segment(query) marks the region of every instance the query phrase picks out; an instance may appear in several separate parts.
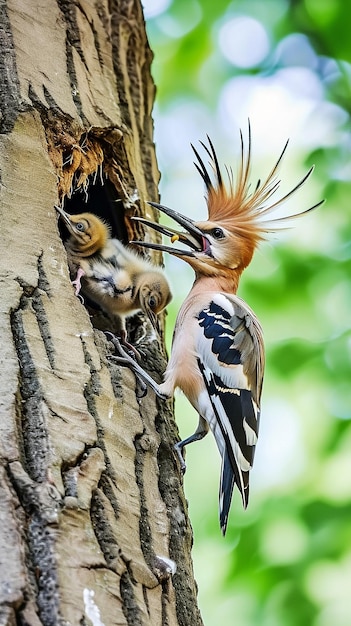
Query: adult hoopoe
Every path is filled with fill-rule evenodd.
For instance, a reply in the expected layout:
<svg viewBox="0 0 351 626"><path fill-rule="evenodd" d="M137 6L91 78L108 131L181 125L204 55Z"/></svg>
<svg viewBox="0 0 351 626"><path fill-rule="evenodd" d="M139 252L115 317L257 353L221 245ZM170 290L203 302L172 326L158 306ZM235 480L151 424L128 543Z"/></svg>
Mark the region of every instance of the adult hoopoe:
<svg viewBox="0 0 351 626"><path fill-rule="evenodd" d="M141 309L147 316L155 330L159 331L158 315L166 306L172 298L168 283L161 269L153 265L129 248L125 246L117 239L111 238L108 226L98 217L91 213L84 213L76 215L69 215L61 207L55 206L70 234L69 238L65 243L71 275L77 275L73 283L76 288L76 296L81 290L83 295L89 298L108 314L119 317L120 321L122 338L126 338L125 318L133 315Z"/></svg>
<svg viewBox="0 0 351 626"><path fill-rule="evenodd" d="M142 242L132 243L168 252L188 262L195 270L195 281L178 314L173 337L172 349L163 384L158 385L135 363L126 354L124 360L162 397L171 397L176 387L181 388L199 414L199 424L193 435L175 445L183 470L185 465L182 453L184 446L205 436L210 428L214 434L222 459L219 495L220 527L225 535L234 484L239 488L244 508L248 505L249 489L249 472L252 467L258 432L261 393L264 370L264 347L261 327L255 315L245 302L236 295L241 274L250 262L257 244L282 225L282 218L270 218L271 212L298 191L311 174L312 167L300 182L287 194L274 202L269 201L280 185L277 175L287 144L267 178L252 189L249 182L251 155L251 134L249 125L248 148L246 152L241 132L241 160L236 181L231 170L227 169L229 180L229 190L225 187L215 151L208 137L209 147L200 142L210 158L213 174L212 178L195 148L196 166L205 183L207 193L208 221L196 222L164 206L154 203L149 203L171 217L186 230L181 232L141 218L133 218L170 237L172 242L178 240L191 249L184 249ZM306 211L286 217L285 221L318 207L321 202Z"/></svg>

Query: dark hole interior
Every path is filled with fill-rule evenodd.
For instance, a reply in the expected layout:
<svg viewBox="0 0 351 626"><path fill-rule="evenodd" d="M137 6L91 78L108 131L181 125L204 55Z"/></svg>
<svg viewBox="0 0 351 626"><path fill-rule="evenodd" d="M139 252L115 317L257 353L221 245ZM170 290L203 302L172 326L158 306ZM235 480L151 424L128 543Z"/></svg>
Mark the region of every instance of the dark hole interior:
<svg viewBox="0 0 351 626"><path fill-rule="evenodd" d="M112 237L119 239L124 243L128 242L127 232L124 221L124 211L122 202L115 187L108 178L97 176L90 176L88 186L86 192L81 188L74 191L71 197L65 199L63 207L67 213L75 215L85 212L91 212L103 219L110 225ZM67 232L60 219L59 221L60 234L64 242L67 237Z"/></svg>

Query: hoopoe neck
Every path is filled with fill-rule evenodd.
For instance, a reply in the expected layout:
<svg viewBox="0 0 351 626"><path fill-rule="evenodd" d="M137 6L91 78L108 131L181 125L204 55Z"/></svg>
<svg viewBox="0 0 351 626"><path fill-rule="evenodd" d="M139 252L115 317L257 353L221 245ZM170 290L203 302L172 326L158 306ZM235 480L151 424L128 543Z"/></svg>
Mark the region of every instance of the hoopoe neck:
<svg viewBox="0 0 351 626"><path fill-rule="evenodd" d="M213 276L200 276L196 277L194 284L192 288L191 292L192 296L205 291L217 292L221 292L233 294L236 294L238 287L240 275L242 273L230 271L227 276L223 275Z"/></svg>

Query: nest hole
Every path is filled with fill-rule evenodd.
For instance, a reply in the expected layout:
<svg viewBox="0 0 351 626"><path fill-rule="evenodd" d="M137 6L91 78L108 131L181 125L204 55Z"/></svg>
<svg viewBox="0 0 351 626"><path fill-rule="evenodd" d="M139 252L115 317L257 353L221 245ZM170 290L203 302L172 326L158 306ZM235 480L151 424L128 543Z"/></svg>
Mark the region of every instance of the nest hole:
<svg viewBox="0 0 351 626"><path fill-rule="evenodd" d="M69 214L75 215L87 212L95 214L106 222L110 228L111 236L127 244L129 239L125 221L125 211L123 201L115 187L100 167L100 171L88 177L85 185L74 189L70 197L66 196L62 204L63 209ZM94 302L86 296L80 298L88 312L93 327L99 330L120 333L120 324L118 318L113 318L107 314ZM144 317L140 312L126 320L127 332L131 342L136 342L144 333L143 328ZM70 234L61 219L58 223L61 238L64 243Z"/></svg>

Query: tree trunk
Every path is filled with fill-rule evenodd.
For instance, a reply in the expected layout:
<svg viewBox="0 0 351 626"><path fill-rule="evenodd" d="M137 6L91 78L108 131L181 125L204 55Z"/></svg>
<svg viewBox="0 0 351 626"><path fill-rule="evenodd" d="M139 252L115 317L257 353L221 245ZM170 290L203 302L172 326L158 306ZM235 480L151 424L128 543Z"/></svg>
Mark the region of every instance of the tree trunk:
<svg viewBox="0 0 351 626"><path fill-rule="evenodd" d="M1 210L1 393L0 624L53 625L201 625L190 553L192 538L179 472L171 449L177 437L171 404L157 401L151 391L140 401L134 375L108 358L113 349L100 329L109 328L109 321L98 311L86 308L74 294L69 275L65 250L59 233L54 205L61 202L69 212L93 211L109 220L114 234L126 242L132 236L143 236L128 218L135 213L155 217L145 200L157 200L158 172L153 145L151 112L155 90L150 75L151 59L139 0L9 0L0 4ZM143 364L155 378L165 368L165 356L139 314L129 326L130 336L144 357ZM165 557L175 562L178 570L172 575Z"/></svg>

